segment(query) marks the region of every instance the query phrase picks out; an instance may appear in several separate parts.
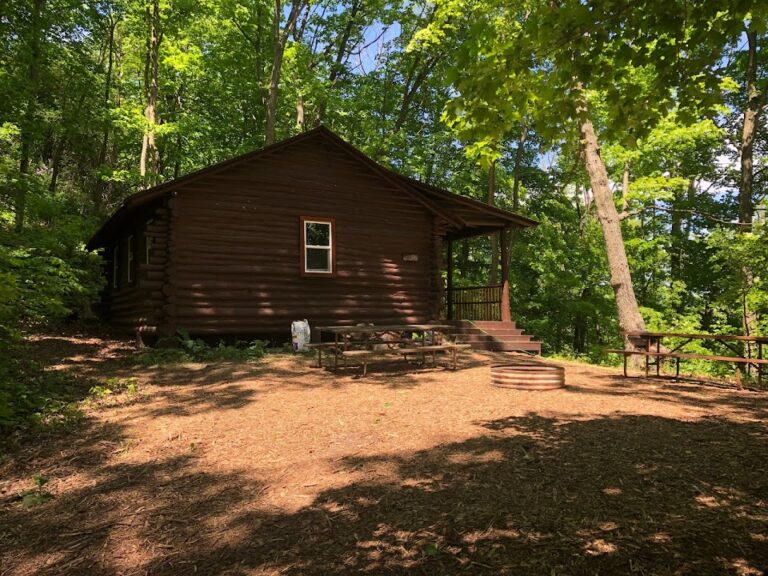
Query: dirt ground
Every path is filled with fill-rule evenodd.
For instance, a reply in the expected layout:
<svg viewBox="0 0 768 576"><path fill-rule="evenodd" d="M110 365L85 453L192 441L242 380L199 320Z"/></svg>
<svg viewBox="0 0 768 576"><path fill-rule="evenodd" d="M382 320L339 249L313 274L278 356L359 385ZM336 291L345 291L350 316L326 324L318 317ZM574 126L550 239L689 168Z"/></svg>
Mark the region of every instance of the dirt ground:
<svg viewBox="0 0 768 576"><path fill-rule="evenodd" d="M455 373L442 368L403 372L403 366L374 367L365 379L352 370L339 376L313 367L311 358L275 355L253 364L185 365L162 369L137 369L123 361L130 345L86 337L45 337L34 344L62 368L93 377L137 377L140 391L89 408L78 431L23 445L0 465L0 574L129 574L323 575L334 574L758 575L768 569L768 394L623 377L615 370L566 363L567 389L539 393L491 388L488 363L504 354L472 354ZM39 471L49 476L53 501L26 510L16 497Z"/></svg>

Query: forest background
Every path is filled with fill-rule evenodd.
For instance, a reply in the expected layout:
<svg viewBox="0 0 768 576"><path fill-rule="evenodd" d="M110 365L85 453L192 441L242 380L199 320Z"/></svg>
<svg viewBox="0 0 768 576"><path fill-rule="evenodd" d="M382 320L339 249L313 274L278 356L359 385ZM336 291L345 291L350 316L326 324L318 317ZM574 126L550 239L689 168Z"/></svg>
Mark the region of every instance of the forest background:
<svg viewBox="0 0 768 576"><path fill-rule="evenodd" d="M143 188L324 124L379 162L401 173L536 218L542 225L513 237L511 273L512 314L521 326L544 342L544 353L606 362L605 348L621 345L620 329L654 328L666 331L765 334L768 327L768 256L765 220L768 134L764 117L768 79L765 8L754 2L612 1L386 0L0 0L0 402L9 421L10 405L29 392L28 367L22 365L23 336L38 327L92 319L103 280L98 256L83 249L88 237L127 196ZM457 286L498 282L498 239L480 238L462 242L456 249Z"/></svg>

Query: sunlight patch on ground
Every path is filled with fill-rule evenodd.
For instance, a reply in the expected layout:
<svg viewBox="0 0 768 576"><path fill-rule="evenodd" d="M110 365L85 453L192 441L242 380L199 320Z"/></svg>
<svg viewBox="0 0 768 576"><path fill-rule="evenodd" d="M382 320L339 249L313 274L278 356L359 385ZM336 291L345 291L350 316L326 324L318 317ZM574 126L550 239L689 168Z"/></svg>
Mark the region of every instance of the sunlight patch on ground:
<svg viewBox="0 0 768 576"><path fill-rule="evenodd" d="M764 576L764 571L756 566L751 565L749 561L743 558L739 558L730 560L724 559L722 561L724 567L735 573L738 576Z"/></svg>
<svg viewBox="0 0 768 576"><path fill-rule="evenodd" d="M664 532L658 532L646 538L648 541L660 545L667 546L672 543L672 538L668 533Z"/></svg>
<svg viewBox="0 0 768 576"><path fill-rule="evenodd" d="M619 549L616 545L603 539L596 539L587 543L584 547L585 553L590 556L597 556L614 553Z"/></svg>
<svg viewBox="0 0 768 576"><path fill-rule="evenodd" d="M454 453L447 456L447 461L452 464L465 464L491 462L501 462L504 458L504 454L498 450L493 450L481 453L468 453L464 452L460 453Z"/></svg>

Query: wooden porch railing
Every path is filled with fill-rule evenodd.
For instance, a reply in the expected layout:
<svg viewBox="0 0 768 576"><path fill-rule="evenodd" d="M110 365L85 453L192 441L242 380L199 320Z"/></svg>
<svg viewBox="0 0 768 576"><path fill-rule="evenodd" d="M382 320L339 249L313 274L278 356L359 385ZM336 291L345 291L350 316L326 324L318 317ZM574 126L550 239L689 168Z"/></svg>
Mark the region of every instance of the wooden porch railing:
<svg viewBox="0 0 768 576"><path fill-rule="evenodd" d="M454 320L472 320L493 321L501 320L502 285L493 285L478 287L453 287L446 293L446 318Z"/></svg>

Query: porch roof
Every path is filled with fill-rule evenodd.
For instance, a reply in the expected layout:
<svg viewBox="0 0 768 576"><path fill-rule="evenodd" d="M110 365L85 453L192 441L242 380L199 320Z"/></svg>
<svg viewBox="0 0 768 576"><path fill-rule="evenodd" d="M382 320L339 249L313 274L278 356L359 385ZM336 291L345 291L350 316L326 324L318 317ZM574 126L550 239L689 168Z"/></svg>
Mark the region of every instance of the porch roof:
<svg viewBox="0 0 768 576"><path fill-rule="evenodd" d="M447 190L404 176L396 174L398 178L414 188L421 194L429 198L438 205L446 212L452 214L462 225L453 227L446 232L447 237L453 240L492 233L508 227L523 228L538 226L539 222L525 216L481 202L475 199L453 193Z"/></svg>

